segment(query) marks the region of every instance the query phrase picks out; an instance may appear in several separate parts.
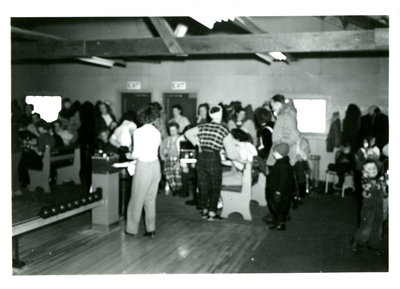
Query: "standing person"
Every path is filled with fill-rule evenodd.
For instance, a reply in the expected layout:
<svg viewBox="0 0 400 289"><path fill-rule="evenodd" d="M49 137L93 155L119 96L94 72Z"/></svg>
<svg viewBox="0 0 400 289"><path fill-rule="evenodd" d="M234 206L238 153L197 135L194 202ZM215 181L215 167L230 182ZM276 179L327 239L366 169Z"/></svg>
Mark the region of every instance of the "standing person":
<svg viewBox="0 0 400 289"><path fill-rule="evenodd" d="M287 221L289 214L292 197L296 189L294 174L288 157L289 149L289 145L285 143L279 143L273 147L272 154L275 159L276 160L269 173L267 181L266 192L270 205L271 211L273 218L271 224L269 225L269 229L274 230L286 230L285 222Z"/></svg>
<svg viewBox="0 0 400 289"><path fill-rule="evenodd" d="M258 156L260 157L266 162L271 150L272 144L272 136L273 128L274 124L272 120L273 118L272 113L266 109L262 107L255 109L254 118L257 129L257 146Z"/></svg>
<svg viewBox="0 0 400 289"><path fill-rule="evenodd" d="M161 178L160 162L158 158L159 149L161 142L161 135L157 128L153 125L153 121L159 116L157 111L152 106L146 106L138 110L138 119L144 125L134 131L134 149L132 153L132 158L137 160L137 162L132 184L131 197L128 204L127 213L126 234L136 236L139 230L139 225L143 208L145 213L145 223L146 231L143 235L151 238L155 238L156 222L156 200L159 182Z"/></svg>
<svg viewBox="0 0 400 289"><path fill-rule="evenodd" d="M358 248L366 246L372 249L378 249L381 247L384 210L384 198L387 198L386 186L383 177L380 177L377 160L369 159L364 162L363 169L362 183L363 191L362 196L363 196L361 212L361 222L359 227L354 236L352 244L352 250L356 251Z"/></svg>
<svg viewBox="0 0 400 289"><path fill-rule="evenodd" d="M276 119L272 135L272 139L273 145L275 145L283 142L289 144L289 150L288 155L291 165L294 166L297 161L297 145L300 138L300 133L297 126L297 112L292 100L286 99L283 95L277 94L272 97L271 101L271 105L274 112L277 118ZM293 201L293 207L297 208L300 202L299 190L296 190ZM267 160L267 165L270 166L274 165L275 161L272 153L270 153Z"/></svg>
<svg viewBox="0 0 400 289"><path fill-rule="evenodd" d="M112 112L110 106L105 102L100 102L98 105L98 111L96 112L95 121L95 132L97 135L101 132L107 129L111 131L110 127L113 122L116 122L116 118Z"/></svg>
<svg viewBox="0 0 400 289"><path fill-rule="evenodd" d="M183 111L182 107L178 104L176 104L172 106L172 110L173 118L170 119L169 122L175 122L179 124L179 133L181 134L185 131L186 127L190 126L190 122L187 117L183 116Z"/></svg>
<svg viewBox="0 0 400 289"><path fill-rule="evenodd" d="M196 122L197 125L204 123L207 123L211 121L211 119L209 115L209 104L207 103L203 103L198 106L198 116Z"/></svg>
<svg viewBox="0 0 400 289"><path fill-rule="evenodd" d="M222 118L222 106L213 106L210 110L211 123L207 123L199 125L185 132L185 136L194 146L198 146L197 170L199 194L199 206L203 218L207 218L210 221L222 218L217 215L217 207L220 196L222 181L222 169L220 152L224 146L227 154L230 159L238 158L237 154L233 153L234 148L234 144L230 143L227 137L229 133L227 129L221 124Z"/></svg>
<svg viewBox="0 0 400 289"><path fill-rule="evenodd" d="M132 137L134 132L137 128L138 121L136 118L136 113L132 111L128 111L123 114L119 125L112 134L109 139L110 144L116 147L120 156L120 161L125 161L126 159L125 154L132 151L133 145L133 141Z"/></svg>
<svg viewBox="0 0 400 289"><path fill-rule="evenodd" d="M256 143L257 135L255 125L252 119L252 110L251 106L247 106L247 112L245 108L241 107L238 110L235 114L233 118L234 119L229 120L227 125L228 125L229 132L230 131L235 128L239 128L247 133L251 135L251 141L253 144Z"/></svg>
<svg viewBox="0 0 400 289"><path fill-rule="evenodd" d="M179 129L179 125L173 121L168 124L169 135L170 134L167 138L163 140L161 147L161 157L164 162L163 170L166 179L171 190L173 195L177 195L183 196L182 187L182 178L180 161L179 156L179 142L184 138L178 133Z"/></svg>

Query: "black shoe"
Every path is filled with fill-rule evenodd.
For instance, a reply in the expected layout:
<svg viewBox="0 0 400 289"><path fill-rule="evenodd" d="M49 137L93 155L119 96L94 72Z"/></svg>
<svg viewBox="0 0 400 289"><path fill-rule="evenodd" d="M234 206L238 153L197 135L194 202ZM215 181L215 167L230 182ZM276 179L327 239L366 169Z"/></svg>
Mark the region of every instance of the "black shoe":
<svg viewBox="0 0 400 289"><path fill-rule="evenodd" d="M185 205L193 206L197 206L197 201L195 200L187 200L189 201L185 201Z"/></svg>
<svg viewBox="0 0 400 289"><path fill-rule="evenodd" d="M126 231L124 231L125 235L126 235L130 237L137 237L137 234L133 234Z"/></svg>
<svg viewBox="0 0 400 289"><path fill-rule="evenodd" d="M151 238L149 239L155 238L156 233L154 232L156 231L151 231L153 232L147 232L143 234L143 236L147 237Z"/></svg>
<svg viewBox="0 0 400 289"><path fill-rule="evenodd" d="M263 222L267 224L268 225L272 224L273 222L273 216L270 214L267 215L262 218Z"/></svg>

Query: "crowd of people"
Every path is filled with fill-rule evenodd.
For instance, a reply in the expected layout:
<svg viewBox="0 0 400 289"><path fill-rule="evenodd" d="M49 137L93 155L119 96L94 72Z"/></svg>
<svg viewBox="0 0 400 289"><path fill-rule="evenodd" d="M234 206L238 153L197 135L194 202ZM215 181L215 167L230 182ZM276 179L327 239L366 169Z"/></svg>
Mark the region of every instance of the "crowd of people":
<svg viewBox="0 0 400 289"><path fill-rule="evenodd" d="M162 107L158 102L153 102L135 111L126 111L118 121L108 103L99 101L94 105L89 102L81 103L63 99L62 107L57 120L49 124L42 120L31 104L26 104L23 113L14 101L12 107L13 151L21 150L22 154L18 172L21 189L26 188L29 183L28 168L41 169L41 157L45 147L81 146L81 176L83 185L90 186L91 164L90 158L95 153L118 154L121 162L135 160L136 165L132 183L131 195L127 210L126 235L137 236L143 208L145 212L145 236L155 237L156 223L155 201L158 194L171 192L173 196L192 197L186 204L196 206L202 218L212 221L221 219L218 212L221 207L220 196L222 184L234 184L246 164L252 163L252 181L256 183L259 173L265 174L267 178L265 190L268 208L263 220L271 230L286 230L286 224L290 219L290 209L299 207L308 191L309 162L310 148L307 139L302 136L297 125L297 112L292 100L278 94L253 111L252 105L243 106L239 101L211 106L205 102L198 106L198 116L194 124L189 121L180 105L172 106L172 119L167 119ZM383 178L387 173L388 118L376 107L371 107L366 115L362 116L359 108L351 103L342 122L338 113L333 114L327 141L327 152L336 152L335 163L328 168L336 172L339 178L333 189L340 190L346 173L352 172L356 182L356 192L360 202L360 227L354 236L353 249L369 244L377 245L379 230L370 230L371 226L380 226L387 214L387 187ZM182 162L182 148L191 151L194 162ZM375 206L380 206L380 211L376 210Z"/></svg>

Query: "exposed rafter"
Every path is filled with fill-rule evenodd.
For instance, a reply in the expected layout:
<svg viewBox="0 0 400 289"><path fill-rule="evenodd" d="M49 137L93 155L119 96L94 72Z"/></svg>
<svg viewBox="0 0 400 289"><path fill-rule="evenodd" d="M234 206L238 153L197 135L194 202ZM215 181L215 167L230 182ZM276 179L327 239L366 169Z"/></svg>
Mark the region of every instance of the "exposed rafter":
<svg viewBox="0 0 400 289"><path fill-rule="evenodd" d="M200 36L190 36L177 39L178 43L188 55L218 55L263 53L273 51L280 51L284 53L334 52L381 51L388 51L388 29L376 29L374 30L340 31L318 32L236 35ZM58 41L37 41L33 43L23 43L14 44L12 48L12 60L35 59L60 59L96 56L100 57L113 58L159 56L170 56L171 54L160 38L145 38L141 39L82 40Z"/></svg>
<svg viewBox="0 0 400 289"><path fill-rule="evenodd" d="M11 27L11 32L14 34L20 35L26 38L28 38L32 40L54 40L58 42L62 42L67 41L67 39L54 35L50 34L33 31L31 30L23 29L15 27ZM88 57L77 57L78 60L82 62L89 63L106 67L111 67L115 64L117 64L121 66L126 66L126 63L122 60L117 60L103 59L99 57L94 56L90 56Z"/></svg>
<svg viewBox="0 0 400 289"><path fill-rule="evenodd" d="M161 17L150 17L150 21L157 31L165 45L171 54L178 56L187 56L182 49L178 43L175 37L171 28L165 18Z"/></svg>
<svg viewBox="0 0 400 289"><path fill-rule="evenodd" d="M249 17L236 17L234 22L233 23L238 26L247 31L253 34L268 33L262 29L255 24ZM255 55L269 64L275 59L270 55L267 53L256 53ZM287 61L286 61L288 64L289 57L291 61L295 60L295 58L287 53Z"/></svg>

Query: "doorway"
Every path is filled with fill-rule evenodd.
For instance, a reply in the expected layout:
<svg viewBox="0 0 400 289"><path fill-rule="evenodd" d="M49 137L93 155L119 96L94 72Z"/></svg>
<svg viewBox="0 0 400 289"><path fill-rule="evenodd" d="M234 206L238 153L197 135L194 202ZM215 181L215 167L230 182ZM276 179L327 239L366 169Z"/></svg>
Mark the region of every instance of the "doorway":
<svg viewBox="0 0 400 289"><path fill-rule="evenodd" d="M196 93L164 93L163 96L165 111L167 117L167 121L173 117L172 112L172 106L178 104L182 107L183 111L182 114L187 117L192 125L196 125L197 111L197 102Z"/></svg>
<svg viewBox="0 0 400 289"><path fill-rule="evenodd" d="M150 103L151 101L151 93L142 92L138 92L132 93L124 92L122 93L121 94L122 101L121 110L121 115L122 115L127 111L131 110L137 113L137 110L141 107Z"/></svg>

